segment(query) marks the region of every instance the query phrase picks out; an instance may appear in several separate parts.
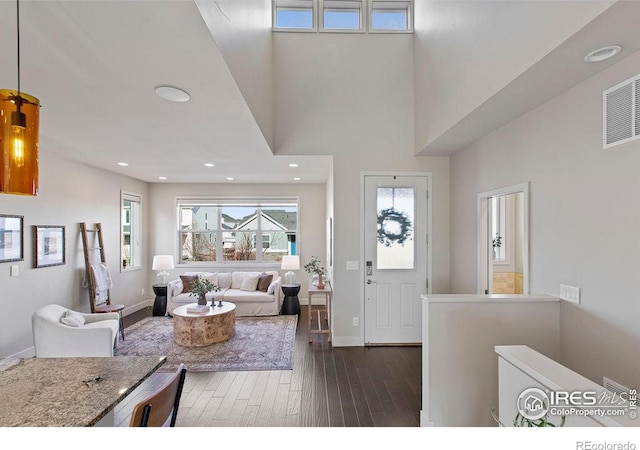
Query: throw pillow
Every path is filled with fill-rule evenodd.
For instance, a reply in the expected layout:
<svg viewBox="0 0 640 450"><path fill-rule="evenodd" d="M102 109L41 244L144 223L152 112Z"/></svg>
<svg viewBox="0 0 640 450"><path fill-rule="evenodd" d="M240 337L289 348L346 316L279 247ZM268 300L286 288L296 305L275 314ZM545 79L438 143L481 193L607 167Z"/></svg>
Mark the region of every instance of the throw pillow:
<svg viewBox="0 0 640 450"><path fill-rule="evenodd" d="M85 319L83 315L79 313L72 311L67 311L63 317L61 318L61 322L66 325L74 327L82 327L85 323Z"/></svg>
<svg viewBox="0 0 640 450"><path fill-rule="evenodd" d="M218 276L217 272L215 273L200 274L199 276L201 279L205 279L211 282L212 284L217 285L218 285Z"/></svg>
<svg viewBox="0 0 640 450"><path fill-rule="evenodd" d="M240 290L251 292L257 291L256 290L260 276L260 274L246 274L240 288Z"/></svg>
<svg viewBox="0 0 640 450"><path fill-rule="evenodd" d="M237 272L232 272L231 275L231 289L241 289L242 284L247 273L248 272L243 272L239 271Z"/></svg>
<svg viewBox="0 0 640 450"><path fill-rule="evenodd" d="M193 286L194 282L198 279L198 275L180 275L180 278L183 284L183 292L190 292Z"/></svg>
<svg viewBox="0 0 640 450"><path fill-rule="evenodd" d="M232 274L230 273L218 273L218 284L220 288L224 289L231 288L232 282Z"/></svg>
<svg viewBox="0 0 640 450"><path fill-rule="evenodd" d="M264 292L266 293L270 284L271 284L274 275L263 273L259 278L256 290L259 291Z"/></svg>

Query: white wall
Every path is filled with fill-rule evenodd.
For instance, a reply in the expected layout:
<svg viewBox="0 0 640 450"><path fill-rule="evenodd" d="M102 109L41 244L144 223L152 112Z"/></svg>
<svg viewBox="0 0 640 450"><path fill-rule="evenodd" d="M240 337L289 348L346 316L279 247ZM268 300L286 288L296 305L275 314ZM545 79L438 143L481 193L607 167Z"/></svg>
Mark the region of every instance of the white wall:
<svg viewBox="0 0 640 450"><path fill-rule="evenodd" d="M273 62L271 16L271 0L245 0L241 1L229 0L196 0L196 4L237 84L265 138L269 145L273 144L272 101L272 68Z"/></svg>
<svg viewBox="0 0 640 450"><path fill-rule="evenodd" d="M432 172L433 189L429 197L433 203L433 278L430 282L434 293L446 293L449 289L449 157L413 157L413 35L350 34L349 39L330 33L275 33L274 40L275 124L276 154L328 154L334 157L333 181L334 203L334 263L333 276L334 298L334 345L363 345L363 327L353 327L351 318L363 316L360 273L346 270L346 261L359 261L362 274L360 215L360 179L362 171Z"/></svg>
<svg viewBox="0 0 640 450"><path fill-rule="evenodd" d="M9 262L0 264L0 297L4 312L0 316L0 358L28 351L33 345L31 319L33 312L41 306L53 303L84 312L90 312L88 290L81 287L85 265L79 227L80 222L102 222L106 257L114 284L111 294L113 302L125 304L127 312L143 307L141 289L147 288L148 262L148 184L143 182L71 161L46 151L40 150L40 180L39 195L35 197L0 195L0 214L24 215L24 260L20 262ZM142 269L120 274L120 189L138 192L142 195L143 226L142 233ZM66 265L33 269L32 225L65 225L66 237ZM11 265L19 265L19 277L10 277Z"/></svg>
<svg viewBox="0 0 640 450"><path fill-rule="evenodd" d="M417 153L474 110L611 5L614 2L592 1L415 1L415 147Z"/></svg>
<svg viewBox="0 0 640 450"><path fill-rule="evenodd" d="M451 158L452 293L472 293L476 290L475 239L477 193L530 181L530 268L531 292L558 295L560 283L580 287L581 305L563 303L561 310L561 363L598 383L606 376L631 387L640 385L640 372L636 358L631 358L640 344L640 331L638 327L640 280L640 142L636 141L607 150L602 150L602 91L640 72L640 52L636 53L484 138Z"/></svg>
<svg viewBox="0 0 640 450"><path fill-rule="evenodd" d="M498 408L498 359L494 351L495 345L526 345L553 359L557 359L559 355L559 320L560 316L559 299L551 297L531 295L521 296L499 295L436 295L423 297L423 344L422 351L423 371L422 426L497 426L491 415L491 408Z"/></svg>
<svg viewBox="0 0 640 450"><path fill-rule="evenodd" d="M176 198L188 196L193 197L217 197L285 198L299 197L299 225L298 247L302 266L313 255L323 259L326 249L326 217L325 184L209 184L205 183L189 184L165 184L155 183L150 185L150 231L152 238L150 245L150 257L159 254L173 254L176 261L178 244ZM252 267L250 263L242 266L225 264L192 263L187 265L181 265L170 271L171 275L168 280L177 279L179 275L198 267L204 270L219 271L246 270ZM302 285L299 296L303 305L307 296L309 275L301 268L296 274L296 280ZM150 284L157 283L157 272L148 270ZM278 264L269 270L277 270L284 275Z"/></svg>

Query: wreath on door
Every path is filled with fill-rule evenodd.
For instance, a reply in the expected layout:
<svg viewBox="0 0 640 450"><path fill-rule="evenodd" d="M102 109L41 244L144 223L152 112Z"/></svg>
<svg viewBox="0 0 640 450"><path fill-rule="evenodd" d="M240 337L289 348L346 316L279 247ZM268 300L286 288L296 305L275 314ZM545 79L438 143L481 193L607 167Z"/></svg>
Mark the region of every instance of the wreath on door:
<svg viewBox="0 0 640 450"><path fill-rule="evenodd" d="M403 244L412 235L412 223L406 213L399 211L392 207L383 210L378 214L377 221L377 240L388 248L394 243Z"/></svg>

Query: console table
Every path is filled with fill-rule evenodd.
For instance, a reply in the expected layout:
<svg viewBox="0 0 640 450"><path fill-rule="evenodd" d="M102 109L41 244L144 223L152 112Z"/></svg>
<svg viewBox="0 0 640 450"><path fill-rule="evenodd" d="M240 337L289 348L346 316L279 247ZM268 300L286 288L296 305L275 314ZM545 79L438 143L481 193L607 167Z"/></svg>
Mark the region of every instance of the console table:
<svg viewBox="0 0 640 450"><path fill-rule="evenodd" d="M309 343L312 343L312 334L328 334L328 342L332 342L331 327L331 314L332 288L330 282L326 281L323 289L319 289L310 279L309 283L308 300L309 304L307 317L308 327L308 335ZM322 295L324 298L324 305L320 305L320 308L313 310L312 299L313 295ZM317 315L318 328L313 330L311 329L312 315L315 311ZM322 328L321 314L323 311L326 314L327 326L326 330Z"/></svg>

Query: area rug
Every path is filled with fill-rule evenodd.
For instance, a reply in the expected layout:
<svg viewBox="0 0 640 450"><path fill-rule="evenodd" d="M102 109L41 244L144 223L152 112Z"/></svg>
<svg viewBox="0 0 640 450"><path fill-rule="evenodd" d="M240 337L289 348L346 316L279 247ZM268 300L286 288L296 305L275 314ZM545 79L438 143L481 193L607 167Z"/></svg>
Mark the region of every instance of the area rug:
<svg viewBox="0 0 640 450"><path fill-rule="evenodd" d="M297 318L295 315L255 317L236 317L235 334L229 341L198 348L187 348L174 343L173 338L173 319L169 317L148 317L125 329L125 341L120 340L114 352L115 356L148 356L163 355L167 357L167 362L158 370L162 372L175 371L180 363L184 363L190 372L224 371L291 370L292 364Z"/></svg>

